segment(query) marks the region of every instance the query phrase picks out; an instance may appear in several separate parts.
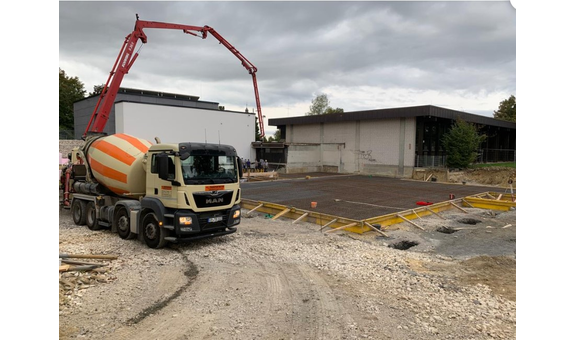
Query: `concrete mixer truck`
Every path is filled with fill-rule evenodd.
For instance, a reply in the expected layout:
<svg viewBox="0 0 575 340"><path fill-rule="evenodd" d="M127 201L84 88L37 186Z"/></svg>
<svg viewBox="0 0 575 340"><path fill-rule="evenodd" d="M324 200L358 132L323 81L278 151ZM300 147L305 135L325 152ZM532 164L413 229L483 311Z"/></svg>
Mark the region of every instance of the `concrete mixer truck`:
<svg viewBox="0 0 575 340"><path fill-rule="evenodd" d="M183 242L234 233L241 219L240 194L239 180L242 173L240 161L234 148L228 145L185 142L176 144L153 144L148 141L125 134L87 136L84 147L73 150L70 164L63 176L63 204L71 210L73 220L76 225L85 225L92 230L109 228L123 239L139 238L152 248L162 248L169 242Z"/></svg>
<svg viewBox="0 0 575 340"><path fill-rule="evenodd" d="M84 145L71 151L69 166L61 173L62 201L63 207L71 210L74 224L85 225L92 230L109 228L123 239L139 239L151 248L162 248L169 242L184 242L234 233L241 219L241 198L240 179L242 175L241 161L233 146L186 141L173 144L163 144L156 139L157 144L131 135L119 133L107 135L103 132L122 80L138 56L134 51L138 40L147 43L143 28L181 29L184 33L205 38L208 32L235 55L252 76L256 97L261 132L263 137L263 126L255 73L257 69L236 49L211 28L147 21L142 21L137 17L134 31L127 36L94 110L83 137Z"/></svg>

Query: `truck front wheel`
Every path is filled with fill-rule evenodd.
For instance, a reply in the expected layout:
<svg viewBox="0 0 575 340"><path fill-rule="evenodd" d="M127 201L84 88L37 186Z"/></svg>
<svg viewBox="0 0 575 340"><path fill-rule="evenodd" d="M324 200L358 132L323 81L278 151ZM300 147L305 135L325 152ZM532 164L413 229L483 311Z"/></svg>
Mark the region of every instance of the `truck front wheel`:
<svg viewBox="0 0 575 340"><path fill-rule="evenodd" d="M161 228L154 214L153 213L149 213L144 216L143 223L143 236L144 240L148 247L157 249L162 248L166 245L167 241L165 239L167 233L165 229Z"/></svg>
<svg viewBox="0 0 575 340"><path fill-rule="evenodd" d="M123 239L133 239L137 236L130 231L130 221L128 211L123 207L117 209L114 215L114 223L116 226L119 237Z"/></svg>
<svg viewBox="0 0 575 340"><path fill-rule="evenodd" d="M85 225L86 223L86 202L78 199L74 199L71 208L72 216L73 220L76 225Z"/></svg>

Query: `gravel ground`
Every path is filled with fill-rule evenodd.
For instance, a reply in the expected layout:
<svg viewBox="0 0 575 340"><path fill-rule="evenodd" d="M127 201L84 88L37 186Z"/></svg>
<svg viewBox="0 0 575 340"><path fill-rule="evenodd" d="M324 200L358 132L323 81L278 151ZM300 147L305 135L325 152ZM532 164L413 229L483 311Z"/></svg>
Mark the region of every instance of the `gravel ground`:
<svg viewBox="0 0 575 340"><path fill-rule="evenodd" d="M514 339L516 334L515 269L515 211L494 213L479 209L468 209L468 215L455 210L442 213L446 220L433 216L418 220L425 232L402 222L396 230L387 230L388 239L372 231L362 235L341 231L327 234L319 231L319 226L309 223L292 224L292 220L272 220L261 214L244 217L237 233L218 238L154 250L135 240L123 240L109 231L93 231L73 224L69 211L60 210L59 252L69 254L105 254L118 256L113 260L79 259L105 265L93 271L71 271L60 273L59 339L384 339Z"/></svg>

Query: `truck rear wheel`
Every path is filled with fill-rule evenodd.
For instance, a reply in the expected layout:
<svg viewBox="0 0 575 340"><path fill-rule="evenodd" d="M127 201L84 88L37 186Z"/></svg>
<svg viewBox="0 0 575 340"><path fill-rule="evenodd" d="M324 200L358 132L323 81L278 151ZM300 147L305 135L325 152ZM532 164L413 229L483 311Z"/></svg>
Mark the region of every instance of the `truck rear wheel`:
<svg viewBox="0 0 575 340"><path fill-rule="evenodd" d="M133 239L137 236L130 231L130 222L129 215L126 208L120 207L115 211L114 218L114 223L117 229L118 234L120 238L125 239Z"/></svg>
<svg viewBox="0 0 575 340"><path fill-rule="evenodd" d="M167 233L165 229L161 228L154 214L153 213L149 213L144 216L143 223L143 236L144 240L148 247L157 249L162 248L166 245L167 242L165 238Z"/></svg>
<svg viewBox="0 0 575 340"><path fill-rule="evenodd" d="M86 223L87 227L91 230L100 230L101 228L96 219L96 210L95 203L93 202L88 202L86 205L86 211L85 209L86 215Z"/></svg>
<svg viewBox="0 0 575 340"><path fill-rule="evenodd" d="M71 208L72 216L73 220L76 225L85 225L86 223L86 202L78 199L74 199Z"/></svg>

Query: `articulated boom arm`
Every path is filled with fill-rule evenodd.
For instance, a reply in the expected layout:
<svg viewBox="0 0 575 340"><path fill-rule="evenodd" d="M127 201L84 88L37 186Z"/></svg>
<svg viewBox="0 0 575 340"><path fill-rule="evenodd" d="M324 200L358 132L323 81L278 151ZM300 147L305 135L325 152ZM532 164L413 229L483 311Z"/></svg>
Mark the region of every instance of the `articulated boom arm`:
<svg viewBox="0 0 575 340"><path fill-rule="evenodd" d="M203 33L203 37L205 37L207 31L208 32L236 56L240 60L242 64L248 71L252 76L256 103L258 115L259 128L262 139L265 135L263 118L262 114L256 76L257 68L246 58L233 46L217 32L212 28L208 26L204 26L202 31Z"/></svg>
<svg viewBox="0 0 575 340"><path fill-rule="evenodd" d="M114 104L121 82L137 58L139 54L134 52L139 39L143 44L147 43L147 37L144 32L144 28L171 29L182 30L185 34L189 34L206 39L208 31L212 35L232 52L237 57L252 76L258 113L260 131L261 137L265 136L262 116L256 77L257 68L252 64L234 47L216 32L213 28L206 26L195 26L139 20L137 16L137 18L133 32L126 37L123 45L103 89L83 136L85 138L88 132L98 133L102 132L109 118L110 112Z"/></svg>

